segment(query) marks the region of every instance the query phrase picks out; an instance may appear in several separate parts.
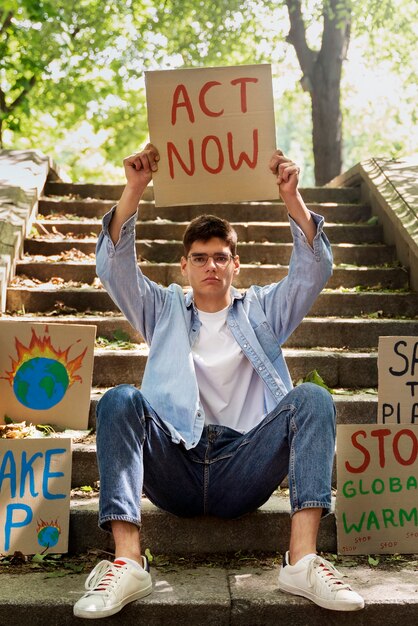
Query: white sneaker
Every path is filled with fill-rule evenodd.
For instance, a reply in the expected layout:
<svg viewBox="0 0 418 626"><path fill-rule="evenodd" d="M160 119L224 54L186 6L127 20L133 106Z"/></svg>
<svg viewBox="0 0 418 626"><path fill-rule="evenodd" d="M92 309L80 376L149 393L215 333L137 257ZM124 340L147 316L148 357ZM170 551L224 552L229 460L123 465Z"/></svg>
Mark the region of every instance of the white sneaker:
<svg viewBox="0 0 418 626"><path fill-rule="evenodd" d="M96 565L86 580L85 587L88 591L74 604L74 616L93 619L110 616L120 611L126 604L150 594L152 590L152 583L147 559L143 557L143 568L118 558L112 563L108 561L102 561Z"/></svg>
<svg viewBox="0 0 418 626"><path fill-rule="evenodd" d="M364 601L362 597L351 589L347 583L343 582L341 573L330 563L321 557L315 554L306 555L293 566L289 564L289 553L286 552L279 574L279 588L284 591L307 598L322 607L333 610L346 611L352 611L364 608Z"/></svg>

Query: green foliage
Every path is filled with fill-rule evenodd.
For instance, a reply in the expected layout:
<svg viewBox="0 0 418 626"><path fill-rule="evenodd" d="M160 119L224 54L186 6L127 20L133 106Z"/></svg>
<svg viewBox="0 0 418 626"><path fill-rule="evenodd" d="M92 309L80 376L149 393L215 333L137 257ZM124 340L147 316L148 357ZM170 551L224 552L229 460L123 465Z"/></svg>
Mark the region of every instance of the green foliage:
<svg viewBox="0 0 418 626"><path fill-rule="evenodd" d="M316 369L311 371L303 378L303 380L298 382L299 385L301 381L302 382L304 383L309 382L315 384L325 389L331 393L332 393L332 389L329 388L326 384L324 380L317 370Z"/></svg>
<svg viewBox="0 0 418 626"><path fill-rule="evenodd" d="M285 0L220 0L210 3L199 0L115 0L111 3L91 0L3 0L0 9L0 143L4 136L4 147L25 148L36 146L67 167L73 178L114 181L123 179L122 157L136 150L147 140L147 122L143 74L148 69L272 62L280 97L276 104L278 145L302 165L303 185L312 184L313 176L310 98L297 83L301 75L292 47L286 40L289 29L288 7L291 12L300 4L308 46L313 50L321 49L324 17L343 27L351 14L351 43L360 45L365 70L372 72L383 64L383 77L393 71L398 73L398 83L383 97L375 98L371 92L367 102L357 80L343 78L344 148L345 167L371 155L398 156L412 151L413 134L409 132L417 118L412 86L417 77L413 51L416 42L413 22L414 4L409 0Z"/></svg>

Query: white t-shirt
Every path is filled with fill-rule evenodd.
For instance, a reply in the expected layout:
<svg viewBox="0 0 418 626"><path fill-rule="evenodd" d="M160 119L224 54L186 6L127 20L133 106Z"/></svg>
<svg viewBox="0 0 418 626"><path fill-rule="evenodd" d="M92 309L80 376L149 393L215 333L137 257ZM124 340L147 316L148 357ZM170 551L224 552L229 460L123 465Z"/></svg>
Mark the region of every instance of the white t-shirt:
<svg viewBox="0 0 418 626"><path fill-rule="evenodd" d="M200 399L205 412L205 424L220 424L242 432L247 432L261 421L264 416L264 384L253 368L250 362L245 356L232 334L226 323L228 307L220 311L213 313L198 311L201 324L200 333L192 348L194 363L200 395Z"/></svg>

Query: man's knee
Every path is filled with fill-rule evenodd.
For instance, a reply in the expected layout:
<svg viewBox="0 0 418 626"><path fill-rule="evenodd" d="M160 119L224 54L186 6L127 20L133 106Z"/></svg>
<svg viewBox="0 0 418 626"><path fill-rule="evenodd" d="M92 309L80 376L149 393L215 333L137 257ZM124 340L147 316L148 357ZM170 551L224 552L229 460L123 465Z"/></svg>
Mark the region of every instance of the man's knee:
<svg viewBox="0 0 418 626"><path fill-rule="evenodd" d="M293 392L296 392L299 400L307 404L310 408L312 413L322 421L334 425L336 420L336 411L334 402L331 394L324 388L316 384L307 382L300 385L294 388Z"/></svg>
<svg viewBox="0 0 418 626"><path fill-rule="evenodd" d="M136 414L143 415L143 397L141 392L132 385L122 384L111 389L106 392L99 401L96 409L97 423L99 424L109 420L113 422L120 420L126 420L129 415Z"/></svg>

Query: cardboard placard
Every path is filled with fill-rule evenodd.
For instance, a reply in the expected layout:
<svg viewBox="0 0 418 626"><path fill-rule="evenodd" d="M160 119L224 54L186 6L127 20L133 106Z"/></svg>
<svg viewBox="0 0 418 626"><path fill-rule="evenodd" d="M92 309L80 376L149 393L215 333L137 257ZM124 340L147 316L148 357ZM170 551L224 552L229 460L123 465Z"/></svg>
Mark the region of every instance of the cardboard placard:
<svg viewBox="0 0 418 626"><path fill-rule="evenodd" d="M150 140L160 152L158 172L153 175L155 202L157 206L278 199L278 190L274 177L268 168L269 161L276 148L271 66L266 64L245 66L153 71L146 72L146 89Z"/></svg>
<svg viewBox="0 0 418 626"><path fill-rule="evenodd" d="M25 439L0 439L0 554L12 554L16 551L20 551L24 554L32 554L40 552L64 553L68 550L71 473L71 438L27 438Z"/></svg>
<svg viewBox="0 0 418 626"><path fill-rule="evenodd" d="M379 337L378 354L378 416L377 420L379 423L418 424L418 337L408 336L385 336Z"/></svg>
<svg viewBox="0 0 418 626"><path fill-rule="evenodd" d="M4 423L6 416L17 422L25 421L35 424L50 424L65 428L78 430L87 428L89 412L93 367L94 342L96 330L95 326L64 324L45 324L20 321L0 320L0 423Z"/></svg>
<svg viewBox="0 0 418 626"><path fill-rule="evenodd" d="M398 425L338 425L337 430L337 501L336 505L337 519L338 553L343 554L406 553L416 553L418 549L418 425Z"/></svg>

